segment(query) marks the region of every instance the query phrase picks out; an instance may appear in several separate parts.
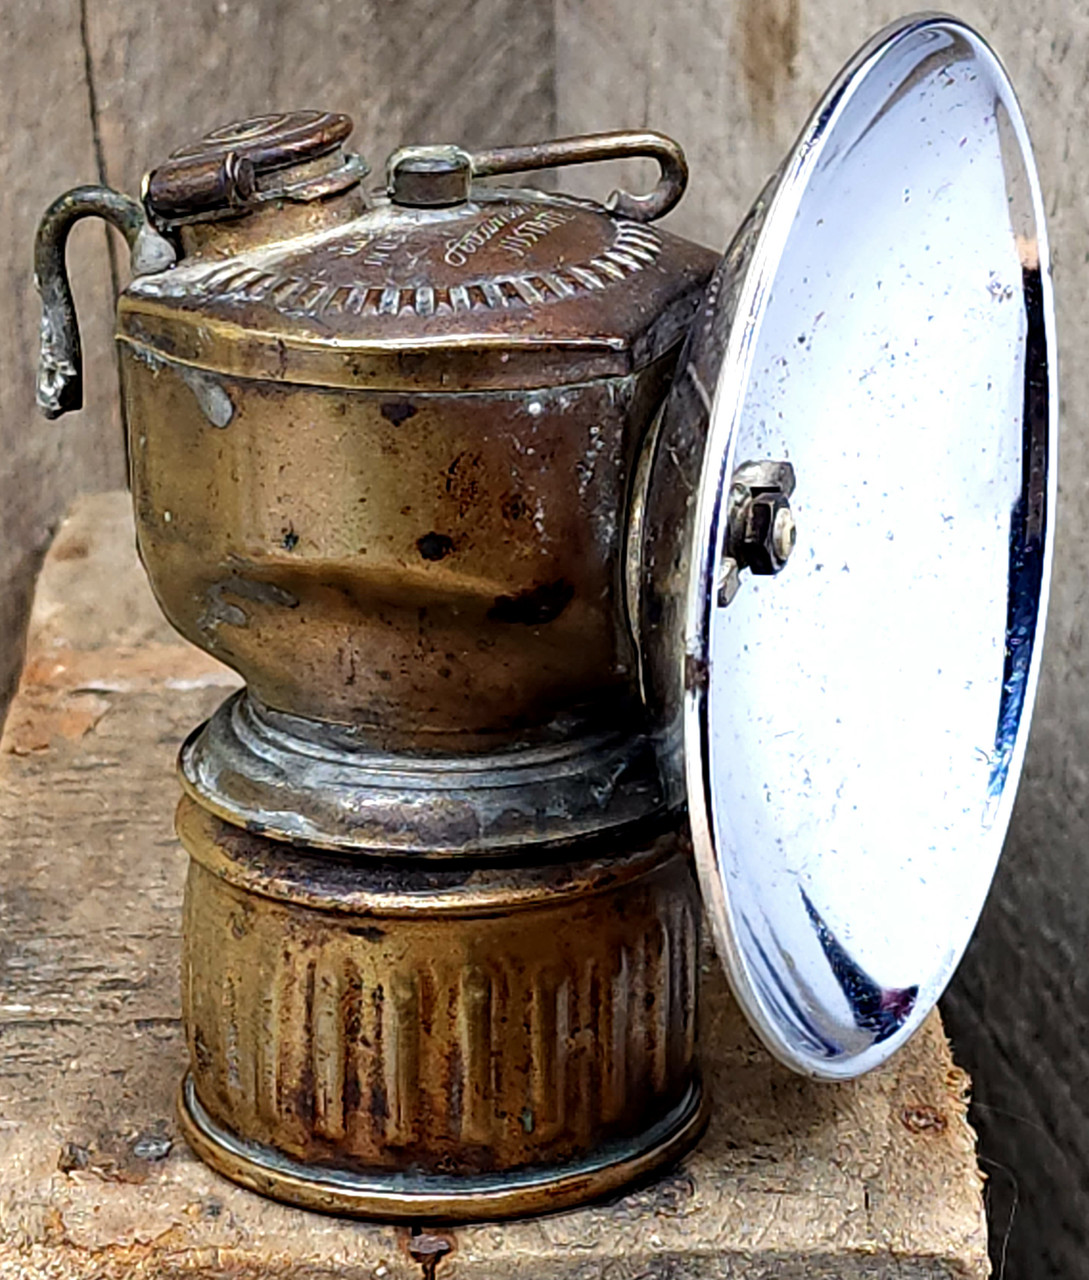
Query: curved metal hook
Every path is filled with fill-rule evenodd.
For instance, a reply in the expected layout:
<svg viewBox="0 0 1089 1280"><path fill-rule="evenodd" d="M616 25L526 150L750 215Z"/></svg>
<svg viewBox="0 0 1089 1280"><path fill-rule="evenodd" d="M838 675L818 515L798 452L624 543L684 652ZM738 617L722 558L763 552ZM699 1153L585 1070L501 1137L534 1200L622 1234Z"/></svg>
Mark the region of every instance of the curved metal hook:
<svg viewBox="0 0 1089 1280"><path fill-rule="evenodd" d="M644 157L656 160L660 167L659 181L651 193L639 196L620 190L612 192L605 206L624 217L643 223L662 217L678 203L687 185L688 169L683 151L677 143L664 135L650 131L620 131L565 138L542 143L477 151L471 154L472 171L475 176L489 176L608 160Z"/></svg>
<svg viewBox="0 0 1089 1280"><path fill-rule="evenodd" d="M99 216L119 230L130 247L134 274L158 272L175 263L177 255L172 245L150 227L139 202L105 187L88 185L74 188L53 202L42 217L35 240L35 280L42 304L40 351L36 401L44 415L51 419L82 407L82 354L78 322L64 261L67 238L74 223L87 216Z"/></svg>

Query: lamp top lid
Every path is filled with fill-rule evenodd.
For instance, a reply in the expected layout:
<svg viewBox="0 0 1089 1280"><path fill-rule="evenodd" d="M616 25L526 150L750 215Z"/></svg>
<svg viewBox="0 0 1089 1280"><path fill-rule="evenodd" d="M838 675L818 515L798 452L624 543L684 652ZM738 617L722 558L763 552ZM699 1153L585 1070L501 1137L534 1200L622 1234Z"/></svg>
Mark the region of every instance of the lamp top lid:
<svg viewBox="0 0 1089 1280"><path fill-rule="evenodd" d="M614 133L473 152L452 145L403 147L388 158L385 187L363 198L359 183L366 166L342 150L352 125L344 115L303 112L226 125L178 151L145 181L145 205L159 230L181 243L180 262L166 270L137 276L120 301L120 340L222 374L314 385L383 389L519 389L634 373L681 342L717 255L648 225L678 202L688 177L683 155L674 142L655 133ZM648 196L616 192L605 204L530 189L490 186L484 179L584 162L646 156L659 163L660 181Z"/></svg>

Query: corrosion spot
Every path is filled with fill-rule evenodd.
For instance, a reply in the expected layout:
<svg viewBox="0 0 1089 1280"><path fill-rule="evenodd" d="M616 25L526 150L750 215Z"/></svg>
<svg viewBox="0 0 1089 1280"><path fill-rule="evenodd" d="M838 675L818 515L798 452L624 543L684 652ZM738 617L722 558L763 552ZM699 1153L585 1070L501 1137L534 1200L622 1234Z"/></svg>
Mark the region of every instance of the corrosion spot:
<svg viewBox="0 0 1089 1280"><path fill-rule="evenodd" d="M493 621L531 626L544 625L554 620L563 612L574 596L574 586L563 578L552 583L546 584L521 592L514 596L498 596L487 616Z"/></svg>
<svg viewBox="0 0 1089 1280"><path fill-rule="evenodd" d="M381 404L381 415L397 427L414 416L418 412L415 406L406 401L394 401Z"/></svg>
<svg viewBox="0 0 1089 1280"><path fill-rule="evenodd" d="M440 561L450 554L454 549L454 541L447 535L432 531L419 538L416 544L420 554L426 561Z"/></svg>
<svg viewBox="0 0 1089 1280"><path fill-rule="evenodd" d="M200 1030L194 1031L193 1052L197 1067L203 1073L208 1073L211 1069L214 1060L211 1052Z"/></svg>
<svg viewBox="0 0 1089 1280"><path fill-rule="evenodd" d="M374 943L381 941L385 936L385 932L381 927L370 925L365 926L348 927L347 932L350 936L361 937L367 941Z"/></svg>
<svg viewBox="0 0 1089 1280"><path fill-rule="evenodd" d="M444 482L446 492L457 504L458 517L465 517L478 501L481 493L479 474L482 469L482 457L479 453L471 454L468 450L464 450L457 455L446 469Z"/></svg>
<svg viewBox="0 0 1089 1280"><path fill-rule="evenodd" d="M234 405L225 387L212 375L193 368L184 367L179 369L179 374L183 382L189 387L202 411L214 427L224 430L230 423L234 414Z"/></svg>
<svg viewBox="0 0 1089 1280"><path fill-rule="evenodd" d="M267 604L292 609L297 608L300 602L296 596L273 583L250 579L240 576L236 576L221 584L222 589L243 599L263 604Z"/></svg>

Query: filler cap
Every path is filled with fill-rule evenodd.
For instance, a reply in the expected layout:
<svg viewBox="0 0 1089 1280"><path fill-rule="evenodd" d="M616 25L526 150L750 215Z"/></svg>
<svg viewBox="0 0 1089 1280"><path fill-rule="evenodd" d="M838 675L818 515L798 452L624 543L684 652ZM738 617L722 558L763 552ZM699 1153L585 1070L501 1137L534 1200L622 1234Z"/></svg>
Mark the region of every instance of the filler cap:
<svg viewBox="0 0 1089 1280"><path fill-rule="evenodd" d="M189 221L244 212L252 205L271 198L306 200L329 195L357 183L368 168L358 157L344 155L342 147L354 127L349 116L336 113L307 110L261 116L218 127L196 141L179 148L146 179L145 200L150 213L161 222Z"/></svg>

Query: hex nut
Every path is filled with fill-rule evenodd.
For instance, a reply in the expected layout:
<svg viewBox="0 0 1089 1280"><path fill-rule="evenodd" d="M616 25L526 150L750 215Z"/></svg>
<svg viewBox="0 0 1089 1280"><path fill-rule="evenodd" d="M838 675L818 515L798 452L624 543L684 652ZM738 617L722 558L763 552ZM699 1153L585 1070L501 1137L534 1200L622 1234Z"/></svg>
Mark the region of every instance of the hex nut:
<svg viewBox="0 0 1089 1280"><path fill-rule="evenodd" d="M772 527L773 550L781 568L789 558L796 544L797 532L792 510L788 504L779 508L775 516Z"/></svg>

